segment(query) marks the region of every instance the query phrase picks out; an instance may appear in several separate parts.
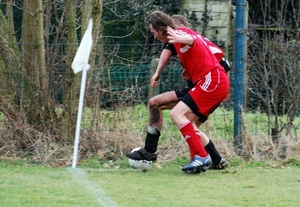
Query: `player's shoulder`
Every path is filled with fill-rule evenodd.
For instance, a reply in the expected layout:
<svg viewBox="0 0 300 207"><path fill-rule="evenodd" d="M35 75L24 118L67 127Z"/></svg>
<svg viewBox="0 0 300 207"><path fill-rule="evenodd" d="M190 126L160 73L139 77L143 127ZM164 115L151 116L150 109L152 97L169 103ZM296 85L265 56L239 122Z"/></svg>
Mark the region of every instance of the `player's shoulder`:
<svg viewBox="0 0 300 207"><path fill-rule="evenodd" d="M171 43L167 43L163 45L163 49L167 49L171 51L172 53L172 55L176 55L176 53L177 55L176 50L173 44Z"/></svg>
<svg viewBox="0 0 300 207"><path fill-rule="evenodd" d="M170 50L175 47L174 46L172 43L165 43L167 44L163 44L163 49L170 49Z"/></svg>

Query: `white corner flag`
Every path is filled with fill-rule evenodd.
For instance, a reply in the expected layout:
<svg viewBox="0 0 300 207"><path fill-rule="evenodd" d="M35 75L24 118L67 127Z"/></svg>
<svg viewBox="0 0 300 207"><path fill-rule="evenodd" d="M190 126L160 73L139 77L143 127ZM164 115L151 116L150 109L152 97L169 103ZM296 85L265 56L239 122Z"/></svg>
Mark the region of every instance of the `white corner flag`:
<svg viewBox="0 0 300 207"><path fill-rule="evenodd" d="M71 66L75 74L83 70L84 66L85 68L87 64L88 66L88 62L91 50L92 44L92 34L93 20L91 19L90 18L87 29L85 32L80 44L73 61Z"/></svg>
<svg viewBox="0 0 300 207"><path fill-rule="evenodd" d="M92 46L92 31L93 23L92 19L90 19L88 25L87 30L86 30L82 39L71 66L75 74L81 71L83 71L81 83L80 95L78 111L77 122L76 127L76 131L74 145L73 159L72 164L72 168L76 168L77 160L78 149L80 132L81 124L81 120L83 108L84 94L85 90L86 78L88 69L89 70L90 66L88 63L91 50Z"/></svg>

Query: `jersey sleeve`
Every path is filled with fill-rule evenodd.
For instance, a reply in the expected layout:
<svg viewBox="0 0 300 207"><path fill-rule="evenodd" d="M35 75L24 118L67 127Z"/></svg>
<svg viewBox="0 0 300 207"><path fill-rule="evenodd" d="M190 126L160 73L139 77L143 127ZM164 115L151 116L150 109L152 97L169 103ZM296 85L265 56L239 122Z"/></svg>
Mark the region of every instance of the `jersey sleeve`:
<svg viewBox="0 0 300 207"><path fill-rule="evenodd" d="M171 51L172 52L172 56L178 55L177 54L176 50L173 44L168 43L163 45L163 49L167 49Z"/></svg>

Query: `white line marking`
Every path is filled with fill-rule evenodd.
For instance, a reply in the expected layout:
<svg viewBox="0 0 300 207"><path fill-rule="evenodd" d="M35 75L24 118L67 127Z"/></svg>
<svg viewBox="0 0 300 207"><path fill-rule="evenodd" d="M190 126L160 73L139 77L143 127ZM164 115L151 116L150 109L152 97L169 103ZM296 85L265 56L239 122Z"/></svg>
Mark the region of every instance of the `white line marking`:
<svg viewBox="0 0 300 207"><path fill-rule="evenodd" d="M76 181L77 182L88 190L88 192L94 196L101 206L106 207L118 207L118 204L111 199L100 187L96 185L87 178L84 170L76 168L68 168L69 172L73 175L73 177Z"/></svg>

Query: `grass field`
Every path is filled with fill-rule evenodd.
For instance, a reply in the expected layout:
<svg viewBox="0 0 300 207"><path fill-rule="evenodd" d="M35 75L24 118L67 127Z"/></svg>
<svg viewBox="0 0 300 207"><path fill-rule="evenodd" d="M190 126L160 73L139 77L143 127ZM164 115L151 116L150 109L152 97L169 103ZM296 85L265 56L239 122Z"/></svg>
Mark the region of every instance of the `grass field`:
<svg viewBox="0 0 300 207"><path fill-rule="evenodd" d="M218 171L209 171L196 175L191 175L181 172L180 166L184 164L185 160L177 160L158 168L153 167L146 172L131 169L124 159L121 163L110 169L101 168L102 164L94 168L79 165L76 169L70 168L52 168L32 165L25 162L15 163L4 161L0 161L0 199L1 207L7 207L28 206L32 207L39 206L47 207L60 206L65 207L78 206L91 207L98 206L141 207L170 207L229 206L300 206L300 166L291 164L279 167L272 164L260 163L242 164L230 163L232 166L226 170Z"/></svg>

